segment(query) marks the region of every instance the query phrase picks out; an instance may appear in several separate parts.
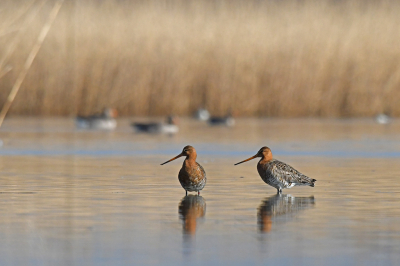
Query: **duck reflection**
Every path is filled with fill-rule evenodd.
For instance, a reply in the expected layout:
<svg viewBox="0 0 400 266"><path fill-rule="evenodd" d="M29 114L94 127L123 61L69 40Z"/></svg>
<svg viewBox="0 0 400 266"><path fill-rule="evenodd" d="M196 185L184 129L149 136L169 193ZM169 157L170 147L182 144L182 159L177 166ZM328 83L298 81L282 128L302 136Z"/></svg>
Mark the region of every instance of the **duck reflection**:
<svg viewBox="0 0 400 266"><path fill-rule="evenodd" d="M197 223L197 219L205 216L206 209L206 205L205 200L202 196L196 195L190 195L183 197L179 205L179 210L180 218L183 223L183 230L184 234L194 236L196 232Z"/></svg>
<svg viewBox="0 0 400 266"><path fill-rule="evenodd" d="M271 231L273 221L278 222L277 220L284 222L290 220L300 211L311 208L314 206L315 201L314 196L306 197L294 197L288 194L277 194L270 197L265 198L262 202L258 209L257 218L259 231L263 233Z"/></svg>

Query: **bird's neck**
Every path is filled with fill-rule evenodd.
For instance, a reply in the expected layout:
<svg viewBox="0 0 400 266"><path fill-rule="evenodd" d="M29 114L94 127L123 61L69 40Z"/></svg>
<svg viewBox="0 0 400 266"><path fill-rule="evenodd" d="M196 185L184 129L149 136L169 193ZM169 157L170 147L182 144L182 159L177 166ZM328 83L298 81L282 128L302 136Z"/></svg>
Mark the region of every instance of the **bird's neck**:
<svg viewBox="0 0 400 266"><path fill-rule="evenodd" d="M268 154L267 156L263 156L259 162L261 164L267 163L271 161L272 161L273 157L272 159L272 154Z"/></svg>
<svg viewBox="0 0 400 266"><path fill-rule="evenodd" d="M196 154L190 154L190 155L186 157L185 162L185 164L190 165L194 165L196 164L196 160L197 156Z"/></svg>

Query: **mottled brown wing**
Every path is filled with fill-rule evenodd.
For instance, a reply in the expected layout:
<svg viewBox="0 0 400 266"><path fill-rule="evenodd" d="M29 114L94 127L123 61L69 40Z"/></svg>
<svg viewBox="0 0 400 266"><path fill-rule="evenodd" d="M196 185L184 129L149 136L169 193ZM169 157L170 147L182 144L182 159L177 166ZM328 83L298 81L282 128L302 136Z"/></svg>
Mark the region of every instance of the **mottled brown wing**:
<svg viewBox="0 0 400 266"><path fill-rule="evenodd" d="M196 163L204 174L204 178L206 178L206 173L204 169L200 164L196 162Z"/></svg>
<svg viewBox="0 0 400 266"><path fill-rule="evenodd" d="M279 176L287 182L291 183L302 184L311 184L313 183L312 179L304 175L289 165L280 161L276 160L275 159L274 163L276 167L275 172L279 172Z"/></svg>
<svg viewBox="0 0 400 266"><path fill-rule="evenodd" d="M188 191L198 191L204 188L204 187L206 183L206 177L204 169L201 165L196 162L196 164L189 168L185 167L185 162L179 173L178 178L183 188Z"/></svg>

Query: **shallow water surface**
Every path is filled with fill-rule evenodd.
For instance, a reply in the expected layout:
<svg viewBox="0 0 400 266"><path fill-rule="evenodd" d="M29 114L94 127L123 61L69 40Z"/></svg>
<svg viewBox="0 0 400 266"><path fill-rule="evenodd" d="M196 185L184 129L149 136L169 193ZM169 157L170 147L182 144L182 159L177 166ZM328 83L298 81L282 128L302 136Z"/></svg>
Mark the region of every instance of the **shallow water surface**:
<svg viewBox="0 0 400 266"><path fill-rule="evenodd" d="M234 128L214 128L200 122L182 119L180 132L175 136L134 134L129 127L129 120L121 119L115 132L78 131L70 119L47 119L13 118L6 121L0 131L3 145L0 149L0 173L2 185L0 192L0 235L0 265L266 265L397 265L400 258L400 186L398 181L400 169L400 120L388 125L379 125L370 120L256 119L240 119ZM303 187L284 190L282 195L276 195L275 189L263 183L256 170L257 159L234 167L233 164L254 155L263 145L269 145L276 158L288 163L308 176L317 179L316 187ZM187 143L197 148L199 162L205 168L208 178L207 184L200 197L190 193L186 198L177 178L183 158L162 166L160 164L178 154Z"/></svg>

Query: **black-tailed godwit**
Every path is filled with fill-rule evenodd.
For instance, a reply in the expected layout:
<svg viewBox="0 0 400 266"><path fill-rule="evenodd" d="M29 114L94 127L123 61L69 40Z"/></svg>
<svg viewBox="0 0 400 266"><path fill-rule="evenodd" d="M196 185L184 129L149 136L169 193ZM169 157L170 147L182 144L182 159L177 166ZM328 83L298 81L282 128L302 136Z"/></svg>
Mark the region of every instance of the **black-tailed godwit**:
<svg viewBox="0 0 400 266"><path fill-rule="evenodd" d="M200 190L202 190L206 184L206 173L204 169L200 164L196 162L197 154L195 148L189 145L184 147L181 153L175 157L161 164L163 165L176 159L183 156L187 156L183 163L182 167L179 172L178 177L179 181L181 185L185 190L187 196L187 192L196 191L200 196Z"/></svg>
<svg viewBox="0 0 400 266"><path fill-rule="evenodd" d="M273 159L271 150L267 147L262 147L257 154L245 160L235 164L236 165L240 164L258 157L262 157L261 158L257 165L257 169L260 176L264 182L273 187L277 189L278 193L282 193L282 189L289 188L296 186L309 186L314 187L314 183L317 179L312 179L304 175L289 165L280 161Z"/></svg>

